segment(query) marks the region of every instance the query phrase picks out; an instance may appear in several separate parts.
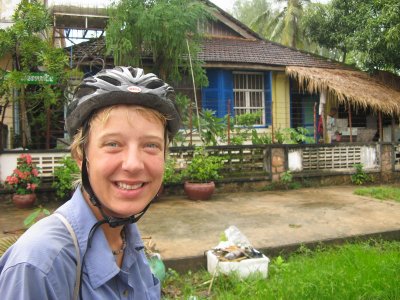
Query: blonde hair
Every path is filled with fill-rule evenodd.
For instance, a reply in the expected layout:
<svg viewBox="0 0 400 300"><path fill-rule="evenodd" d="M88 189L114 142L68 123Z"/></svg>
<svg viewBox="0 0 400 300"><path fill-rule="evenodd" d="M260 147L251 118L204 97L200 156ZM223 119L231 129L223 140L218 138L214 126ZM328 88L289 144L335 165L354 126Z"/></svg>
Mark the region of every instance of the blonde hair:
<svg viewBox="0 0 400 300"><path fill-rule="evenodd" d="M86 129L83 125L77 132L74 136L72 142L70 146L71 155L74 159L83 161L83 155L84 151L87 146L89 138L90 130L93 121L98 120L104 124L109 118L112 110L117 107L123 106L127 107L126 113L128 122L131 122L130 113L134 111L150 121L157 120L161 121L162 124L165 129L164 137L165 139L165 148L167 148L168 142L168 136L166 128L167 121L167 117L166 117L156 110L140 106L134 105L117 104L112 106L106 107L97 111L91 116L87 122Z"/></svg>

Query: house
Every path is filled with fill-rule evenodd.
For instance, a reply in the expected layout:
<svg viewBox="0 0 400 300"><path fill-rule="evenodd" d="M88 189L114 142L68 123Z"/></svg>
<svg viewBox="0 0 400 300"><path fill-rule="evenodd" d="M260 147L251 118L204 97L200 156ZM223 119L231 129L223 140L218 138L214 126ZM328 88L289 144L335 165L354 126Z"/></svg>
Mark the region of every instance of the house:
<svg viewBox="0 0 400 300"><path fill-rule="evenodd" d="M385 83L349 66L312 54L294 49L266 40L224 11L207 0L200 0L212 8L215 19L203 27L205 37L199 58L203 61L210 85L193 90L192 82L188 77L174 86L178 92L185 93L193 99L196 93L199 107L213 110L218 117L224 117L229 111L231 115L239 115L244 113L261 112L261 117L254 126L257 130L276 132L285 128L305 127L316 137L323 134L327 143L327 114L335 107L335 130L341 137L341 141L370 141L379 139L383 141L397 141L400 137L397 117L400 113L400 91L398 86ZM105 41L101 34L97 39L65 48L70 56L71 66L80 68L86 74L94 74L105 66L109 67L113 65L112 58L105 55ZM64 11L65 23L56 23L56 29L67 30L75 26L67 20L69 12ZM57 19L63 20L62 11L58 11ZM85 15L84 8L79 8L80 14ZM399 82L399 77L393 76L395 82ZM100 22L97 29L106 23Z"/></svg>
<svg viewBox="0 0 400 300"><path fill-rule="evenodd" d="M218 117L223 117L230 111L232 115L261 111L262 116L254 127L266 130L276 130L293 127L306 127L313 133L318 129L319 118L325 123L326 117L332 107L337 109L336 117L337 121L336 129L342 136L342 141L357 141L369 141L379 138L383 141L397 141L400 137L400 132L396 127L399 121L393 117L400 114L400 92L398 87L388 85L383 82L349 66L312 54L287 47L266 40L224 11L208 1L203 1L213 9L214 20L204 27L206 37L203 42L203 47L199 58L203 60L210 86L196 89L199 106L203 109L212 109ZM109 65L113 63L102 55L105 48L104 40L100 39L94 42L81 44L68 49L72 53L74 62L82 62L84 57L88 62L81 65L88 72L88 64L100 57ZM194 94L191 80L184 80L176 86L176 90L185 93L193 98ZM399 78L393 75L394 81L399 82Z"/></svg>

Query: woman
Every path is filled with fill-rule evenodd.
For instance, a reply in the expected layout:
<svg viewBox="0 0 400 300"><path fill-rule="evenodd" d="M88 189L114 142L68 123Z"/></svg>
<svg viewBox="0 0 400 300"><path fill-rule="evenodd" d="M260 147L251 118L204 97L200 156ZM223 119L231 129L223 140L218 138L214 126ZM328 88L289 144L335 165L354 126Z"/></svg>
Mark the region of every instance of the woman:
<svg viewBox="0 0 400 300"><path fill-rule="evenodd" d="M85 79L77 89L66 120L66 126L70 136L74 136L70 152L80 166L82 182L71 199L57 210L55 214L42 220L29 229L3 256L0 262L0 293L3 299L72 299L78 297L82 299L160 299L160 282L152 275L146 259L142 240L135 224L146 211L161 186L167 142L179 130L180 118L175 102L174 89L152 74L144 74L142 69L127 67L116 67ZM76 236L77 247L74 245Z"/></svg>

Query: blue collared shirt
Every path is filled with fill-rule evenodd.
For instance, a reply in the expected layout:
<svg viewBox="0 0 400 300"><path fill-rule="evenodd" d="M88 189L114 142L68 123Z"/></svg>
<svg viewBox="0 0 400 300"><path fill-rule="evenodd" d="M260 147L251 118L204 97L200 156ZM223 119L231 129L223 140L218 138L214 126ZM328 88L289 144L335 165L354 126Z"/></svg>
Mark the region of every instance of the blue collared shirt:
<svg viewBox="0 0 400 300"><path fill-rule="evenodd" d="M56 216L49 216L36 223L0 258L0 291L1 299L11 300L22 299L43 300L47 299L68 300L72 299L76 276L76 261L75 248L71 237L64 224ZM137 300L150 299L160 299L160 283L151 272L143 248L143 243L137 228L136 224L128 225L126 235L127 243L121 268L117 265L101 227L96 231L92 239L91 248L87 249L87 242L89 231L97 221L92 212L83 198L81 191L77 189L72 199L56 210L67 218L74 230L78 240L81 258L84 256L82 282L82 299L133 299Z"/></svg>

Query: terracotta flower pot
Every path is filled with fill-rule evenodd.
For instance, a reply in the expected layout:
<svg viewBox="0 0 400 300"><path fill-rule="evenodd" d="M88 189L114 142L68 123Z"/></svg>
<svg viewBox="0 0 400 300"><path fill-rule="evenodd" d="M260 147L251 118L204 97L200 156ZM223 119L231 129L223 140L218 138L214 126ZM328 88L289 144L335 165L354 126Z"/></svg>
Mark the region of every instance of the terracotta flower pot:
<svg viewBox="0 0 400 300"><path fill-rule="evenodd" d="M14 203L17 208L29 208L33 207L36 200L36 194L32 193L33 194L24 194L26 195L14 194L12 197L12 199Z"/></svg>
<svg viewBox="0 0 400 300"><path fill-rule="evenodd" d="M215 190L215 183L213 182L203 183L199 183L185 182L184 185L184 190L189 199L194 200L206 200L210 199Z"/></svg>

